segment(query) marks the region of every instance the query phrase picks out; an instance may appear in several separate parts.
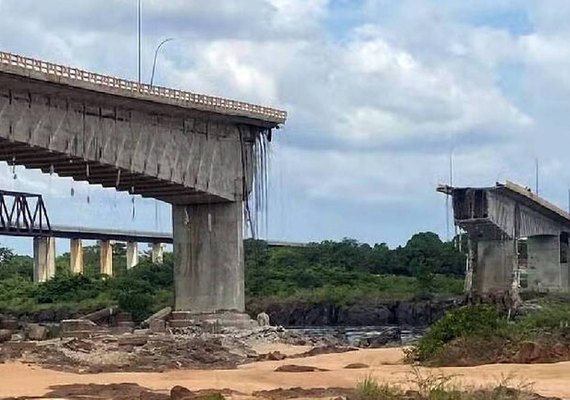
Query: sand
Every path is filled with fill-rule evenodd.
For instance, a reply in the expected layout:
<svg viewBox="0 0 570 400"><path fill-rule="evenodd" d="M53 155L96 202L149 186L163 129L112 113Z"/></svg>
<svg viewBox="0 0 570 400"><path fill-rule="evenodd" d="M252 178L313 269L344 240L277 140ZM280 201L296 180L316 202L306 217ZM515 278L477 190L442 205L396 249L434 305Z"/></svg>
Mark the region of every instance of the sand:
<svg viewBox="0 0 570 400"><path fill-rule="evenodd" d="M48 392L50 387L54 385L99 383L97 384L120 383L135 383L151 389L167 391L175 385L181 385L193 390L213 388L228 388L248 394L258 390L293 387L313 388L318 387L354 387L359 380L369 375L376 377L380 381L402 384L408 380L412 369L401 362L402 349L374 349L338 354L321 355L309 358L261 362L244 365L235 370L176 370L163 373L121 373L77 374L60 372L17 363L0 364L0 398L12 396L41 396ZM471 386L482 386L494 384L509 376L513 383L533 383L533 388L537 393L547 396L556 396L570 400L570 362L565 363L524 365L507 364L472 367L434 369L429 372L436 374L441 373L454 376L456 380ZM282 373L273 371L280 365L293 363L299 365L308 365L330 370L325 372L299 373ZM265 345L263 351L276 350L291 354L304 352L307 348L279 345L277 347ZM343 368L349 363L368 363L369 369L348 370ZM424 375L429 370L423 370Z"/></svg>

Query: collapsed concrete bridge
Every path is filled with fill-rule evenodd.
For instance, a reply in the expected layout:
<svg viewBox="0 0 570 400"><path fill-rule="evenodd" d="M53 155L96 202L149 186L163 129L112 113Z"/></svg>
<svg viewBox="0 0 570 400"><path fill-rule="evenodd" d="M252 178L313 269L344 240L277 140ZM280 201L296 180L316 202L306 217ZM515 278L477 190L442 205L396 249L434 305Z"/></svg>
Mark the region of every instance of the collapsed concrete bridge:
<svg viewBox="0 0 570 400"><path fill-rule="evenodd" d="M504 184L497 183L494 187L475 188L471 187L459 188L441 185L437 190L452 197L453 209L455 223L467 233L469 252L466 271L466 291L478 294L495 292L507 292L520 286L522 290L545 291L568 291L570 283L568 252L570 227L570 214L533 193L528 189L508 181Z"/></svg>
<svg viewBox="0 0 570 400"><path fill-rule="evenodd" d="M0 160L50 173L172 203L175 270L175 308L198 314L226 311L244 312L243 241L244 208L254 184L256 169L262 161L265 142L271 139L271 132L287 119L284 111L242 102L138 83L7 53L0 52Z"/></svg>

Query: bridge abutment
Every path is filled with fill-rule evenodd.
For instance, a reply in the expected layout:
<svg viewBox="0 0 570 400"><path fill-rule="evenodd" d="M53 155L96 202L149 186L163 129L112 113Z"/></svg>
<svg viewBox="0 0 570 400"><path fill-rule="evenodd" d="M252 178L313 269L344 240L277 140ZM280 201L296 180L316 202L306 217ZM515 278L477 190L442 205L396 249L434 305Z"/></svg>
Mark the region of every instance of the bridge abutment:
<svg viewBox="0 0 570 400"><path fill-rule="evenodd" d="M185 206L172 205L173 222L175 302L175 310L190 312L197 315L219 313L226 311L241 313L245 312L244 285L243 222L243 202L189 205Z"/></svg>
<svg viewBox="0 0 570 400"><path fill-rule="evenodd" d="M55 276L55 237L48 237L42 236L40 237L34 237L33 242L33 272L34 282L38 283L47 281Z"/></svg>

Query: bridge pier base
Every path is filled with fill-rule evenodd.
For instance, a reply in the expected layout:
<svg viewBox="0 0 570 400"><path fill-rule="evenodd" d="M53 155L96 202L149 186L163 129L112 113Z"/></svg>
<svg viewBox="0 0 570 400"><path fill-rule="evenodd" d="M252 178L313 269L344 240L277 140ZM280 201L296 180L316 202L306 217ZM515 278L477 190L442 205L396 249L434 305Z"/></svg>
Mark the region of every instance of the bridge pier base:
<svg viewBox="0 0 570 400"><path fill-rule="evenodd" d="M515 263L515 240L479 240L477 243L477 257L473 280L473 290L479 293L507 292L511 289L513 277L513 270Z"/></svg>
<svg viewBox="0 0 570 400"><path fill-rule="evenodd" d="M33 275L35 283L45 282L55 276L55 237L34 237L33 242Z"/></svg>
<svg viewBox="0 0 570 400"><path fill-rule="evenodd" d="M152 262L156 264L163 264L163 260L164 248L162 243L152 243L151 258Z"/></svg>
<svg viewBox="0 0 570 400"><path fill-rule="evenodd" d="M538 291L554 291L567 290L568 284L567 263L561 263L561 255L560 248L561 244L559 235L537 235L528 237L527 242L528 266L528 284L530 289Z"/></svg>
<svg viewBox="0 0 570 400"><path fill-rule="evenodd" d="M139 263L138 246L137 242L129 241L131 242L127 242L126 252L127 268L127 269L131 269Z"/></svg>
<svg viewBox="0 0 570 400"><path fill-rule="evenodd" d="M198 319L202 316L212 319L212 315L219 315L225 322L228 313L243 314L245 310L244 289L243 215L243 202L190 205L184 206L173 205L174 272L175 292L175 310L180 311L187 311ZM232 321L240 318L231 318Z"/></svg>
<svg viewBox="0 0 570 400"><path fill-rule="evenodd" d="M113 276L113 256L112 245L109 240L101 240L100 243L100 270L101 274L104 274L109 276Z"/></svg>
<svg viewBox="0 0 570 400"><path fill-rule="evenodd" d="M79 274L83 274L83 248L81 239L70 239L70 268L72 273Z"/></svg>

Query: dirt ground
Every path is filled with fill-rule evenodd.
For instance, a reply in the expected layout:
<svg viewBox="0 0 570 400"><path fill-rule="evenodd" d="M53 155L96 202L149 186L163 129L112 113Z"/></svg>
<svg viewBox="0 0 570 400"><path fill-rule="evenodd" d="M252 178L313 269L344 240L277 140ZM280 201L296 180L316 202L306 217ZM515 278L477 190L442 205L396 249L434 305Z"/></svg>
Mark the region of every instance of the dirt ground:
<svg viewBox="0 0 570 400"><path fill-rule="evenodd" d="M50 391L50 387L58 385L90 384L133 383L154 390L167 392L176 385L184 386L192 390L211 389L229 389L243 394L230 397L250 397L253 392L281 388L300 387L304 388L331 387L351 388L355 386L357 381L369 375L381 381L404 385L411 375L412 370L410 366L401 364L402 350L393 348L364 350L337 354L328 354L291 360L256 362L244 365L232 370L174 370L163 372L77 374L44 369L15 362L0 364L0 397L42 396ZM544 396L555 396L570 400L570 362L565 363L521 365L513 364L486 365L477 367L445 368L430 371L435 374L441 373L453 376L455 380L467 385L476 387L495 384L509 377L512 383L533 383L534 391ZM275 372L276 367L293 363L298 365L310 366L328 370L319 372L299 373ZM308 350L304 347L281 345L265 345L256 351L268 351L277 350L290 355ZM350 363L364 363L371 367L366 369L344 369ZM421 373L429 373L424 369Z"/></svg>

